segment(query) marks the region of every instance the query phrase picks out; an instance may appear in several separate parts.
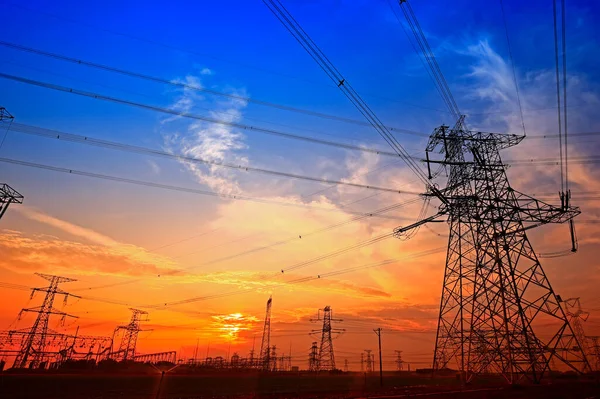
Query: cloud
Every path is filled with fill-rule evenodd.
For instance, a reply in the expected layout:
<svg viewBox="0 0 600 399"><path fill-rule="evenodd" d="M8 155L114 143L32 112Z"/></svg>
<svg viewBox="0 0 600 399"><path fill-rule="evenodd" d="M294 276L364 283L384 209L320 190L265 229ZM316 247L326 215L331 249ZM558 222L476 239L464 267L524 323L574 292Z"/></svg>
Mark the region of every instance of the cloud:
<svg viewBox="0 0 600 399"><path fill-rule="evenodd" d="M172 126L174 122L180 122L177 117L164 119L162 124L166 149L171 152L183 154L185 156L203 159L207 161L233 163L237 165L246 165L248 160L238 151L248 149L244 141L245 136L232 127L225 124L217 124L198 121ZM183 88L179 93L173 107L184 112L189 112L197 106L209 107L208 116L213 119L221 120L227 123L239 122L242 118L242 111L247 105L246 101L235 98L231 98L221 101L209 101L198 95L198 91L187 88ZM213 191L224 194L240 194L241 190L232 170L214 165L203 165L191 162L181 161L185 166L195 177L197 181L210 187ZM201 86L200 78L188 75L182 82L195 86ZM243 89L229 89L229 94L241 97L248 96Z"/></svg>
<svg viewBox="0 0 600 399"><path fill-rule="evenodd" d="M116 274L134 275L167 273L176 270L176 263L169 258L152 253L141 247L130 244L122 243L95 231L51 216L33 208L25 206L14 208L29 219L48 225L60 231L85 240L92 244L84 244L45 235L38 235L27 237L16 231L4 231L5 238L0 245L10 249L15 261L23 264L26 269L34 267L46 269L45 262L60 268L66 268L84 271L92 270ZM61 262L61 256L65 261ZM109 263L104 266L103 262Z"/></svg>
<svg viewBox="0 0 600 399"><path fill-rule="evenodd" d="M160 174L161 170L161 169L157 163L151 160L149 160L147 161L150 167L153 174L158 175Z"/></svg>
<svg viewBox="0 0 600 399"><path fill-rule="evenodd" d="M322 279L316 278L316 275L309 276L290 273L286 273L284 277L275 276L273 273L265 273L249 271L219 271L193 275L187 279L187 283L198 283L200 282L235 286L241 290L252 289L256 292L270 293L275 289L280 288L292 291L328 292L335 292L344 295L354 297L368 297L391 298L390 294L375 287L370 287L347 281L331 279Z"/></svg>
<svg viewBox="0 0 600 399"><path fill-rule="evenodd" d="M56 272L60 270L78 274L98 274L136 276L164 274L172 270L174 263L167 258L157 255L150 254L141 248L133 246L110 246L94 244L87 244L59 239L55 237L46 235L25 235L20 232L4 230L0 235L0 267L21 273L42 272Z"/></svg>

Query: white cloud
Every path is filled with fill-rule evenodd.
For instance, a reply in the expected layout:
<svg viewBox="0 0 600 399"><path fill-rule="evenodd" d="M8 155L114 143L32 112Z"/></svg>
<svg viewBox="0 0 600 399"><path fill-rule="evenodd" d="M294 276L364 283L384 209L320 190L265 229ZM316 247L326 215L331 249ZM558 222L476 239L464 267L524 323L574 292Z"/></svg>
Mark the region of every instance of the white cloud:
<svg viewBox="0 0 600 399"><path fill-rule="evenodd" d="M242 166L247 164L247 158L238 152L247 148L244 135L237 132L235 128L224 124L217 124L200 121L195 121L181 125L165 134L165 144L168 150L180 154L213 162L220 162L231 163ZM208 117L230 123L239 122L242 118L242 111L247 105L246 101L233 98L222 101L210 101L198 95L197 91L185 87L180 93L173 107L184 112L189 112L195 107L201 104L210 106ZM198 182L206 185L216 192L226 194L241 194L241 189L232 170L214 165L207 165L182 161L188 170L192 172ZM201 86L200 78L193 76L187 76L184 81L195 86ZM169 129L171 124L178 121L177 117L172 117L163 121L163 129ZM245 90L230 90L231 94L242 97L246 96ZM202 74L207 75L203 69Z"/></svg>

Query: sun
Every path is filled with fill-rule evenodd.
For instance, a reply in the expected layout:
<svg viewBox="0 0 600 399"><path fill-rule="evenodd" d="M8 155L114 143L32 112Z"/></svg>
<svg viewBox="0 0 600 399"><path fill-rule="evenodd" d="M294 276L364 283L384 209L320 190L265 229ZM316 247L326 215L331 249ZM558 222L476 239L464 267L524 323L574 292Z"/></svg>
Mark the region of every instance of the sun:
<svg viewBox="0 0 600 399"><path fill-rule="evenodd" d="M231 313L231 314L211 316L214 320L213 325L220 336L228 341L235 341L239 339L239 333L243 331L248 331L253 329L254 325L258 320L256 317L249 315L244 315L241 313Z"/></svg>

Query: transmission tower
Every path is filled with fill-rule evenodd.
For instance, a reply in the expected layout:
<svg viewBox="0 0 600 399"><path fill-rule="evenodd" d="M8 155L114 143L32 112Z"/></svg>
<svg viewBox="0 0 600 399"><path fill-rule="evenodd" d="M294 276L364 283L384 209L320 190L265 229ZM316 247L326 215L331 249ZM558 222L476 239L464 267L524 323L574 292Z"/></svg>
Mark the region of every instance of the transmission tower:
<svg viewBox="0 0 600 399"><path fill-rule="evenodd" d="M364 373L365 371L365 362L364 353L361 353L361 358L360 362L361 366L360 365L361 369L361 373Z"/></svg>
<svg viewBox="0 0 600 399"><path fill-rule="evenodd" d="M344 359L344 366L343 370L344 372L348 372L349 370L349 366L348 359Z"/></svg>
<svg viewBox="0 0 600 399"><path fill-rule="evenodd" d="M19 204L23 203L24 196L19 193L7 184L4 183L0 183L0 219L2 218L11 203L15 203Z"/></svg>
<svg viewBox="0 0 600 399"><path fill-rule="evenodd" d="M318 357L318 342L314 341L311 346L309 354L309 371L311 371L315 372L319 370Z"/></svg>
<svg viewBox="0 0 600 399"><path fill-rule="evenodd" d="M373 371L373 363L374 361L372 353L371 355L372 350L368 349L365 349L366 355L366 372L368 373L372 373Z"/></svg>
<svg viewBox="0 0 600 399"><path fill-rule="evenodd" d="M332 334L340 334L345 330L332 328L332 322L341 322L341 319L332 319L332 311L329 305L323 308L325 309L319 309L317 319L313 319L310 321L323 321L323 325L321 330L313 330L312 333L321 333L321 339L318 358L318 366L319 370L328 370L332 371L336 369L334 352L332 338ZM321 310L323 314L321 318Z"/></svg>
<svg viewBox="0 0 600 399"><path fill-rule="evenodd" d="M499 151L522 142L523 136L468 131L464 129L462 116L453 129L443 125L433 131L426 149L428 168L437 163L450 170L446 188L425 194L434 195L443 201L437 214L395 231L397 237L401 238L411 230L444 215L448 217L450 232L434 356L434 369L446 368L451 361L465 374L467 382L487 369L502 374L510 384L525 376L537 383L549 369L550 360L555 357L574 370L581 372L589 366L584 353L577 349L581 347L561 304L561 297L555 294L526 234L527 230L544 224L567 222L580 213L579 208L569 206L568 196L563 197L562 206L553 206L517 191L510 186ZM429 153L438 150L444 159L437 161L429 159ZM535 333L544 324L544 333L550 333L550 339L544 339Z"/></svg>
<svg viewBox="0 0 600 399"><path fill-rule="evenodd" d="M263 331L260 353L260 358L259 362L262 369L266 371L270 370L271 366L271 360L270 333L271 317L272 297L270 297L267 302L266 307L266 312Z"/></svg>
<svg viewBox="0 0 600 399"><path fill-rule="evenodd" d="M587 338L592 341L591 348L591 353L593 356L593 370L598 371L600 371L600 336L588 336Z"/></svg>
<svg viewBox="0 0 600 399"><path fill-rule="evenodd" d="M36 368L40 366L46 353L47 337L48 333L53 333L48 327L50 316L55 315L61 316L62 324L66 317L77 317L58 310L53 307L56 295L62 295L65 304L69 296L79 298L79 296L67 293L57 286L62 283L75 281L77 280L65 277L36 273L34 274L51 282L48 287L32 289L31 298L38 292L46 292L42 305L38 307L22 309L23 312L37 313L37 317L32 326L28 331L14 362L13 368Z"/></svg>
<svg viewBox="0 0 600 399"><path fill-rule="evenodd" d="M396 363L397 367L397 371L403 371L403 365L404 363L402 359L402 354L401 356L402 351L400 350L395 350L395 352L397 356Z"/></svg>
<svg viewBox="0 0 600 399"><path fill-rule="evenodd" d="M120 331L123 331L123 335L120 342L119 349L115 352L111 353L114 359L122 361L133 360L136 353L136 348L139 332L143 331L140 327L140 322L149 320L147 318L148 312L138 309L130 308L132 314L129 324L116 327L113 337ZM145 316L143 320L141 316Z"/></svg>
<svg viewBox="0 0 600 399"><path fill-rule="evenodd" d="M588 320L590 314L582 309L579 296L576 298L571 298L564 300L565 308L568 317L576 339L576 342L580 345L579 350L587 357L591 356L591 352L587 341L582 323ZM591 368L591 364L589 364L590 370Z"/></svg>

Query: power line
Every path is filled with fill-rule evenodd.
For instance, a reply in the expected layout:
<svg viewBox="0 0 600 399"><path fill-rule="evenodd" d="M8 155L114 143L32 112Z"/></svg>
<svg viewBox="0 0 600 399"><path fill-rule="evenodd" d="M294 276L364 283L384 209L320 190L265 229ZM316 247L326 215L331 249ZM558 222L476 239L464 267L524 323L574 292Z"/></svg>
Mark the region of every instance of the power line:
<svg viewBox="0 0 600 399"><path fill-rule="evenodd" d="M283 202L269 199L245 196L241 195L225 194L209 191L163 184L102 174L82 171L30 162L7 158L0 158L0 162L64 173L124 183L136 185L189 193L234 200L241 200L267 204L273 204L308 209L332 212L342 212L355 215L360 215L365 216L374 214L332 208L319 207L311 205L307 205ZM398 220L403 220L403 218L388 216L377 216L384 218Z"/></svg>
<svg viewBox="0 0 600 399"><path fill-rule="evenodd" d="M559 140L560 172L561 192L564 192L564 177L563 154L562 128L561 113L560 85L559 70L559 59L558 40L557 21L557 17L556 0L553 0L554 32L555 56L556 80L557 102L558 105L557 110L559 136Z"/></svg>
<svg viewBox="0 0 600 399"><path fill-rule="evenodd" d="M192 84L162 78L106 65L96 63L38 49L4 41L0 41L0 46L2 46L59 60L89 67L158 83L165 84L180 88L187 89L210 94L278 109L326 119L364 126L370 126L367 122L339 116L275 103L244 96L219 91ZM416 132L411 130L394 127L388 127L389 130L412 135L423 137L424 133Z"/></svg>
<svg viewBox="0 0 600 399"><path fill-rule="evenodd" d="M403 159L407 165L419 178L423 182L428 186L429 182L427 177L423 171L386 127L368 105L352 87L338 70L321 50L318 45L314 42L282 4L279 0L262 0L267 7L311 57L365 118L369 123L399 155Z"/></svg>
<svg viewBox="0 0 600 399"><path fill-rule="evenodd" d="M520 97L519 88L516 74L515 65L512 52L509 36L509 32L505 12L503 2L503 0L500 0L500 3L505 30L507 43L510 57L513 75L513 78L515 86L517 97L520 114L521 122L523 131L523 135L526 136L526 131L525 127L523 114L523 110Z"/></svg>
<svg viewBox="0 0 600 399"><path fill-rule="evenodd" d="M14 122L14 126L10 129L16 132L83 144L116 150L150 155L160 157L164 157L185 162L206 164L243 171L254 172L282 177L304 180L321 183L337 185L341 185L386 192L404 194L413 194L418 195L421 193L400 191L395 189L362 184L345 181L328 179L308 176L279 171L260 168L239 164L239 165L205 159L138 146L131 145L74 134L27 125Z"/></svg>
<svg viewBox="0 0 600 399"><path fill-rule="evenodd" d="M214 118L207 117L196 114L184 112L162 107L150 105L95 93L76 89L8 74L0 73L0 78L11 80L31 85L36 86L104 101L112 102L166 114L178 116L220 125L238 128L248 132L254 132L298 140L352 150L367 152L383 155L399 157L397 153L325 140L280 131L276 130L242 124Z"/></svg>
<svg viewBox="0 0 600 399"><path fill-rule="evenodd" d="M84 26L88 28L139 41L176 51L193 55L211 58L220 61L235 64L250 69L254 69L266 73L309 83L316 86L336 87L333 85L325 84L296 76L286 74L265 68L215 56L187 49L170 44L161 42L147 38L104 28L65 17L64 15L58 15L30 8L21 4L9 3L5 3L11 6L57 19ZM384 97L370 93L363 93L367 96L406 105L417 108L440 112L447 112L434 108L415 104L404 101Z"/></svg>

